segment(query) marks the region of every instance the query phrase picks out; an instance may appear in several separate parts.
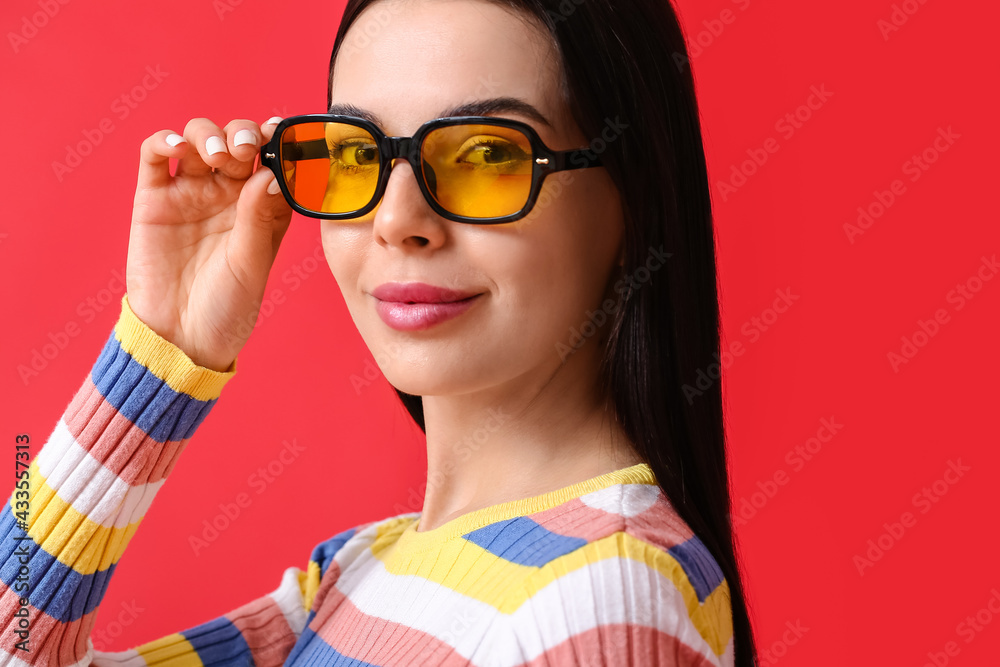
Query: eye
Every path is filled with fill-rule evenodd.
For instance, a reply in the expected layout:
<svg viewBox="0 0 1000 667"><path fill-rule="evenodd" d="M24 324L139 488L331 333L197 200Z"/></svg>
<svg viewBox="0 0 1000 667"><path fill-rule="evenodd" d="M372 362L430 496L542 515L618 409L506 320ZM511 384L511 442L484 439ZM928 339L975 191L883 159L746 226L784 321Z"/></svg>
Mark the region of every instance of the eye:
<svg viewBox="0 0 1000 667"><path fill-rule="evenodd" d="M332 147L330 153L331 159L336 160L341 168L353 170L363 167L379 166L379 156L378 147L369 140L359 138L352 140L347 140L339 142Z"/></svg>
<svg viewBox="0 0 1000 667"><path fill-rule="evenodd" d="M469 164L474 167L484 167L521 168L526 161L530 159L529 155L516 144L498 137L479 136L468 139L456 153L456 162Z"/></svg>

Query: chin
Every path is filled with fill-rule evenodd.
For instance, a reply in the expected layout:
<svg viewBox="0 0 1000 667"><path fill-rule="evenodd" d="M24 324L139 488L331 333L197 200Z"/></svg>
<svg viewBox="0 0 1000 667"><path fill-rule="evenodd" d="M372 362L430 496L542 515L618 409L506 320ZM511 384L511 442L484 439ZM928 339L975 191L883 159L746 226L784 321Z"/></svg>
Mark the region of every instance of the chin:
<svg viewBox="0 0 1000 667"><path fill-rule="evenodd" d="M382 369L383 374L390 385L407 394L423 396L455 396L483 391L504 380L496 374L496 370L483 365L471 363L467 357L458 358L451 356L447 359L430 355L422 357L420 364L411 364L405 359L394 359L390 365Z"/></svg>

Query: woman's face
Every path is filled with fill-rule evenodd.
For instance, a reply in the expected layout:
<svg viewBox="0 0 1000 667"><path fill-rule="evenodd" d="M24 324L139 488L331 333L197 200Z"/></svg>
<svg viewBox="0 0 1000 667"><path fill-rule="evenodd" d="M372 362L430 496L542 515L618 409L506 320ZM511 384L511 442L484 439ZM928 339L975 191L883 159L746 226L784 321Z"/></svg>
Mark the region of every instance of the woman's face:
<svg viewBox="0 0 1000 667"><path fill-rule="evenodd" d="M413 170L405 160L396 160L381 204L366 216L353 222L321 221L324 252L358 329L390 383L404 392L425 396L452 395L484 390L519 391L527 381L541 387L563 362L585 358L580 351L568 356L565 349L578 341L573 336L610 295L624 240L622 214L618 193L605 169L598 167L558 172L547 176L536 209L529 218L501 225L474 225L445 220L431 209L420 192ZM390 136L411 136L421 124L460 104L498 97L514 97L535 107L549 124L518 112L499 112L494 115L530 123L545 144L556 151L586 147L590 142L576 125L560 92L560 64L548 34L496 5L480 0L380 1L366 9L349 30L335 64L331 103L349 105L374 113L382 122L381 129ZM462 314L419 330L399 330L381 319L373 291L388 282L419 282L479 295Z"/></svg>

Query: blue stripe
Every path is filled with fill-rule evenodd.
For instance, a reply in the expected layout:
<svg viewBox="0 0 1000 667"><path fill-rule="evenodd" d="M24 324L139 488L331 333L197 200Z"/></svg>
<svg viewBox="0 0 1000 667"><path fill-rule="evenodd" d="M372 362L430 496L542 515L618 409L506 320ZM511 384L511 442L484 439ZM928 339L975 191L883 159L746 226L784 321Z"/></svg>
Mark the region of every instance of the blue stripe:
<svg viewBox="0 0 1000 667"><path fill-rule="evenodd" d="M688 540L671 548L667 551L678 561L696 592L700 604L723 581L724 576L716 561L706 547L696 535Z"/></svg>
<svg viewBox="0 0 1000 667"><path fill-rule="evenodd" d="M253 665L251 650L244 637L237 627L228 619L224 617L219 617L180 633L186 639L190 642L195 649L203 665L215 667L217 665Z"/></svg>
<svg viewBox="0 0 1000 667"><path fill-rule="evenodd" d="M190 438L218 400L201 401L185 393L175 391L164 381L124 351L112 332L91 371L93 382L104 398L121 414L157 442L178 441Z"/></svg>
<svg viewBox="0 0 1000 667"><path fill-rule="evenodd" d="M337 534L320 543L313 548L310 560L319 564L321 577L325 574L330 565L333 561L336 554L343 546L357 531L357 527L354 527Z"/></svg>
<svg viewBox="0 0 1000 667"><path fill-rule="evenodd" d="M540 567L557 558L573 551L587 544L587 540L582 538L563 536L545 529L532 519L524 516L497 522L465 534L465 538L494 554L516 564Z"/></svg>
<svg viewBox="0 0 1000 667"><path fill-rule="evenodd" d="M345 656L330 646L312 630L307 627L297 641L284 664L299 667L314 666L333 667L379 667L371 663Z"/></svg>
<svg viewBox="0 0 1000 667"><path fill-rule="evenodd" d="M17 580L22 556L17 552L27 547L28 555L27 597L31 605L62 623L74 621L97 608L104 596L110 578L115 568L114 564L106 570L84 575L61 563L37 544L14 521L9 499L0 519L0 535L4 536L0 549L0 580L17 595L24 596L25 591L15 588L22 583ZM28 538L19 541L14 538Z"/></svg>

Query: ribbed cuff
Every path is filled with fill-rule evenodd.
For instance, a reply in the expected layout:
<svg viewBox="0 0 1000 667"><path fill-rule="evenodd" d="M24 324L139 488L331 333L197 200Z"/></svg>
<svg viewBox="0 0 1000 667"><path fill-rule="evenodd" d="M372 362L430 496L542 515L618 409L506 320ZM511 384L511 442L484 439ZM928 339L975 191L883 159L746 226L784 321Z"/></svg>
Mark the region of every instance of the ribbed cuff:
<svg viewBox="0 0 1000 667"><path fill-rule="evenodd" d="M180 348L159 335L138 318L129 307L127 292L122 298L122 308L120 317L114 328L116 338L125 352L168 384L175 391L185 393L199 400L206 401L218 398L224 385L236 374L238 359L234 359L228 370L220 372L198 365Z"/></svg>

